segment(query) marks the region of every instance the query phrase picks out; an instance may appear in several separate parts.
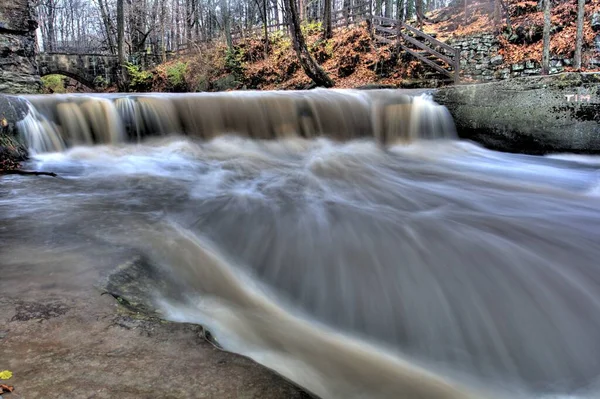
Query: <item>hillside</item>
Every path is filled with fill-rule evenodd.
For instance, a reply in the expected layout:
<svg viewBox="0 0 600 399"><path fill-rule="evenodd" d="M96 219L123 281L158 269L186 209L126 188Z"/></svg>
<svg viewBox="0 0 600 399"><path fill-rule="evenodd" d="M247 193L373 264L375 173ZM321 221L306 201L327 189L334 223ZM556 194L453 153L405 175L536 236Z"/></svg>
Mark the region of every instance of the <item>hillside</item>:
<svg viewBox="0 0 600 399"><path fill-rule="evenodd" d="M270 54L264 58L264 42L262 38L251 37L240 40L235 44L234 51L228 51L224 43L214 43L187 55L183 55L157 67L149 73L133 70L135 91L218 91L234 89L301 89L310 87L311 83L299 66L289 37L281 31L270 35ZM370 36L365 22L357 26L337 29L331 40L322 40L320 23L306 23L303 27L311 53L335 81L336 87L345 88L373 85L401 87L434 86L440 84L426 68L409 55L399 55L395 46L376 44ZM501 20L495 23L493 9L489 1L473 1L469 3L466 22L464 3L458 2L428 15L429 23L424 24L423 30L436 38L446 41L488 33L493 34L499 44L497 53L502 56L502 67L525 61L541 62L543 17L535 1L521 1L509 0L508 5L509 15L504 14ZM577 11L575 2L558 0L554 3L552 17L551 53L561 59L572 57L574 50ZM583 70L597 70L600 65L600 33L592 30L591 15L600 12L600 3L590 1L586 6L584 38ZM566 60L564 70L573 70ZM595 55L599 64L590 64ZM415 26L417 21L408 21Z"/></svg>

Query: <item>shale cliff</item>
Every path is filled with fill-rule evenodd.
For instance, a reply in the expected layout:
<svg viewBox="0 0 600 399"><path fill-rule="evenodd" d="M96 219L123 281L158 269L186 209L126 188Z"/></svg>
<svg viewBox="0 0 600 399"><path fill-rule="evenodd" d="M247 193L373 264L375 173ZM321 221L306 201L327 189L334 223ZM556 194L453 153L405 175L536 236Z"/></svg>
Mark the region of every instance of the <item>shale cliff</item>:
<svg viewBox="0 0 600 399"><path fill-rule="evenodd" d="M35 59L36 48L35 35L37 25L34 7L29 0L8 0L0 2L0 93L10 93L14 94L29 93L35 93L39 91L41 86Z"/></svg>

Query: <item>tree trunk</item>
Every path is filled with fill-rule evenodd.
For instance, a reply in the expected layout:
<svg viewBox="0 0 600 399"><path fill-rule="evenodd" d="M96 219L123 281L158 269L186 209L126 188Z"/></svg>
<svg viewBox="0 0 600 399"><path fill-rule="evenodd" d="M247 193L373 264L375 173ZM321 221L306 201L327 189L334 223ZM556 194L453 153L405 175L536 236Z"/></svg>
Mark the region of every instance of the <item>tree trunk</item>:
<svg viewBox="0 0 600 399"><path fill-rule="evenodd" d="M118 83L121 89L123 88L124 84L124 68L125 64L124 47L124 9L123 0L117 0L117 38L118 56L120 68L121 68L119 76Z"/></svg>
<svg viewBox="0 0 600 399"><path fill-rule="evenodd" d="M47 14L48 18L46 22L47 24L47 51L51 52L55 50L56 41L54 24L55 20L55 0L49 0L47 3L47 10L48 8Z"/></svg>
<svg viewBox="0 0 600 399"><path fill-rule="evenodd" d="M222 15L223 25L228 49L232 50L233 46L231 32L230 20L229 9L227 0L221 0L220 6Z"/></svg>
<svg viewBox="0 0 600 399"><path fill-rule="evenodd" d="M405 21L405 11L404 0L397 0L397 19L401 21Z"/></svg>
<svg viewBox="0 0 600 399"><path fill-rule="evenodd" d="M332 0L324 0L324 4L323 25L323 39L330 39L332 36Z"/></svg>
<svg viewBox="0 0 600 399"><path fill-rule="evenodd" d="M124 51L124 9L123 0L117 0L117 36L118 54L119 62L122 66L125 62Z"/></svg>
<svg viewBox="0 0 600 399"><path fill-rule="evenodd" d="M300 23L296 7L295 0L285 0L284 4L291 33L294 49L301 65L308 77L312 79L316 86L333 87L334 83L324 70L321 68L310 54L308 50L302 33L300 27Z"/></svg>
<svg viewBox="0 0 600 399"><path fill-rule="evenodd" d="M305 0L298 0L299 15L300 21L303 21L305 18L306 5Z"/></svg>
<svg viewBox="0 0 600 399"><path fill-rule="evenodd" d="M392 18L392 0L385 0L385 17L390 18Z"/></svg>
<svg viewBox="0 0 600 399"><path fill-rule="evenodd" d="M194 4L192 0L186 0L185 5L186 14L185 12L186 20L186 25L185 23L186 29L186 43L190 44L192 40L193 24L193 8Z"/></svg>
<svg viewBox="0 0 600 399"><path fill-rule="evenodd" d="M166 0L162 0L160 5L161 11L160 21L161 29L160 45L161 47L161 59L163 63L167 61L166 54L165 31L165 24L166 26L165 20L166 6L165 8L166 2Z"/></svg>
<svg viewBox="0 0 600 399"><path fill-rule="evenodd" d="M264 32L264 38L265 42L264 47L264 58L266 59L268 58L269 46L268 24L267 4L267 0L263 0L262 5L263 28Z"/></svg>
<svg viewBox="0 0 600 399"><path fill-rule="evenodd" d="M549 52L550 42L551 16L551 0L544 0L544 16L543 39L543 44L542 67L542 74L549 74L549 64L550 56Z"/></svg>
<svg viewBox="0 0 600 399"><path fill-rule="evenodd" d="M584 8L585 0L578 0L578 7L577 26L576 41L574 59L574 66L577 70L581 69L582 65L581 65L583 38L583 26L585 10Z"/></svg>
<svg viewBox="0 0 600 399"><path fill-rule="evenodd" d="M468 23L468 0L464 0L464 25L467 25Z"/></svg>
<svg viewBox="0 0 600 399"><path fill-rule="evenodd" d="M496 30L497 30L500 25L501 21L501 9L500 0L493 0L494 4L494 23Z"/></svg>
<svg viewBox="0 0 600 399"><path fill-rule="evenodd" d="M278 26L280 24L279 11L278 1L277 0L273 0L274 16L275 21Z"/></svg>
<svg viewBox="0 0 600 399"><path fill-rule="evenodd" d="M422 28L424 18L423 7L423 0L415 0L415 9L417 20L417 24L420 30Z"/></svg>

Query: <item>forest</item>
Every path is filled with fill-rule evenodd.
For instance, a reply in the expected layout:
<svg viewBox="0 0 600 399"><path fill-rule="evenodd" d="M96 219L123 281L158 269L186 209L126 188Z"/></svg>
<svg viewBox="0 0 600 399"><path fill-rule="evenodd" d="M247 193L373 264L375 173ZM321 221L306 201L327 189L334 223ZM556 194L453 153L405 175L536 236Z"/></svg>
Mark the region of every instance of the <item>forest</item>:
<svg viewBox="0 0 600 399"><path fill-rule="evenodd" d="M431 69L408 51L398 52L397 37L388 33L395 25L372 26L379 21L394 21L420 29L427 34L445 41L487 33L493 35L503 62L493 73L494 79L510 77L514 62L535 62L533 69L541 74L574 70L596 70L600 65L600 36L596 32L600 25L600 7L597 2L582 0L519 1L515 0L251 0L40 0L38 7L40 22L38 45L41 52L118 55L122 61L125 85L111 90L146 91L215 91L233 89L294 89L321 86L355 87L367 84L390 85L395 87L444 84L444 80L430 73ZM51 93L65 91L66 78L45 77L45 85ZM461 81L481 80L482 76L475 76L462 70ZM468 55L461 51L461 63L472 62Z"/></svg>

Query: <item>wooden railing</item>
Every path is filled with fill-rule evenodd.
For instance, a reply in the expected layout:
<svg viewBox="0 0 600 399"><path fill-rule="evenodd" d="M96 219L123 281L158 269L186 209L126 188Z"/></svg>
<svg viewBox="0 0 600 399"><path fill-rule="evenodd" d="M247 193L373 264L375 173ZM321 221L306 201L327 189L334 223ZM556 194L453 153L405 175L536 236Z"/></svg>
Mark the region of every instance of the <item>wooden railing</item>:
<svg viewBox="0 0 600 399"><path fill-rule="evenodd" d="M395 45L429 66L438 72L447 76L452 79L455 83L459 83L460 79L460 51L409 25L401 21L389 18L373 16L373 36L375 40L381 43ZM443 64L436 62L440 60Z"/></svg>

